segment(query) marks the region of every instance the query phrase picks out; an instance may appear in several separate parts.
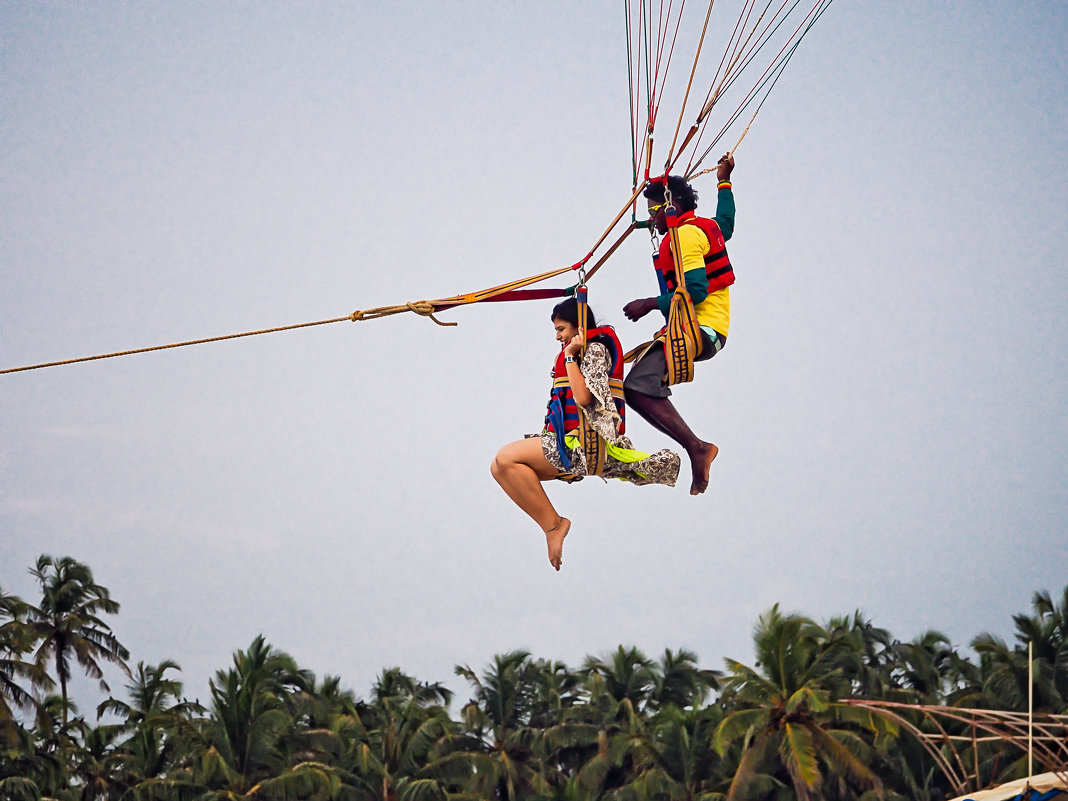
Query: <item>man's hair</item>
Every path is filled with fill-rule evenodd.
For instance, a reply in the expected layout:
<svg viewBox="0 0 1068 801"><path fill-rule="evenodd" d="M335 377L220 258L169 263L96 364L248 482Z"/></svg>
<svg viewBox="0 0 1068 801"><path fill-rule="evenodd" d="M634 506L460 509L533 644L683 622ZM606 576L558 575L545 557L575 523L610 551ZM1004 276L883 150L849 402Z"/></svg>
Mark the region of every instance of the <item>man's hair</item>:
<svg viewBox="0 0 1068 801"><path fill-rule="evenodd" d="M698 197L697 193L683 177L675 175L671 175L666 179L672 195L673 206L680 213L695 210L697 206ZM643 192L644 197L657 203L662 203L665 198L665 191L662 179L650 183Z"/></svg>

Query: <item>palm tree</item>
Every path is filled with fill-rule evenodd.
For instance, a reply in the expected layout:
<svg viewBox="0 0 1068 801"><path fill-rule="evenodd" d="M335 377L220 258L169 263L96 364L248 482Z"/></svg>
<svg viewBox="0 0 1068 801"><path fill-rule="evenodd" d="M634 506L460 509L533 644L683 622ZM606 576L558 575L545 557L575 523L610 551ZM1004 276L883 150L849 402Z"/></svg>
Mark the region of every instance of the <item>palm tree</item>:
<svg viewBox="0 0 1068 801"><path fill-rule="evenodd" d="M451 698L451 692L439 683L421 683L396 668L387 668L377 679L370 702L359 706L359 727L349 731L358 736L346 781L365 792L360 796L379 801L393 801L412 797L438 801L444 801L445 789L430 769L436 746L452 733L452 725L445 706Z"/></svg>
<svg viewBox="0 0 1068 801"><path fill-rule="evenodd" d="M653 696L659 677L656 663L648 658L638 649L633 647L624 648L621 644L607 660L595 657L587 657L583 667L588 682L598 685L617 702L626 702L635 713L641 712Z"/></svg>
<svg viewBox="0 0 1068 801"><path fill-rule="evenodd" d="M777 605L760 618L754 637L760 671L728 659L729 674L723 699L729 711L717 729L714 741L721 756L735 740L744 739L740 761L728 793L729 800L741 797L747 785L760 775L760 767L770 764L775 771L785 773L799 801L833 796L822 794L826 769L830 777L866 790L878 790L882 784L858 755L867 747L856 731L874 727L888 733L888 726L858 709L833 701L832 690L843 686L842 671L833 667L840 656L834 647L827 647L827 633L808 618L781 614Z"/></svg>
<svg viewBox="0 0 1068 801"><path fill-rule="evenodd" d="M1033 615L1020 614L1014 615L1016 646L1011 645L999 636L984 632L973 639L971 645L980 657L978 672L967 691L959 694L958 703L1021 711L1026 710L1028 695L1028 642L1034 646L1034 705L1036 710L1054 713L1062 712L1068 703L1068 586L1065 586L1060 604L1055 603L1047 591L1036 592L1032 599Z"/></svg>
<svg viewBox="0 0 1068 801"><path fill-rule="evenodd" d="M17 725L13 732L13 737L0 747L0 798L12 801L39 801L43 786L47 787L54 778L62 773L62 767L57 757L44 752L38 745L34 731Z"/></svg>
<svg viewBox="0 0 1068 801"><path fill-rule="evenodd" d="M648 659L639 649L620 647L606 658L587 657L583 669L588 695L587 703L575 708L573 717L592 728L594 737L576 774L576 791L583 796L606 798L683 797L696 786L690 775L698 761L719 764L719 758L710 749L704 757L681 753L693 747L693 730L687 731L681 721L692 712L695 719L704 715L700 708L709 691L718 687L719 671L698 669L696 655L684 649L665 651L659 662ZM699 737L710 736L711 728L704 726Z"/></svg>
<svg viewBox="0 0 1068 801"><path fill-rule="evenodd" d="M1068 584L1062 591L1059 604L1054 601L1048 591L1035 592L1032 599L1033 615L1013 615L1016 631L1016 638L1023 652L1029 642L1033 645L1034 673L1038 702L1048 711L1056 713L1063 711L1068 705Z"/></svg>
<svg viewBox="0 0 1068 801"><path fill-rule="evenodd" d="M958 703L963 705L1020 711L1026 711L1028 695L1028 670L1026 649L1014 647L999 636L985 632L971 640L971 646L979 657L979 672L977 684L958 697ZM1036 707L1043 710L1043 693L1036 693Z"/></svg>
<svg viewBox="0 0 1068 801"><path fill-rule="evenodd" d="M531 662L531 682L533 689L533 698L528 727L534 735L534 749L542 764L542 774L557 796L565 795L587 761L598 753L600 728L596 715L591 715L582 674L571 670L562 662L538 659Z"/></svg>
<svg viewBox="0 0 1068 801"><path fill-rule="evenodd" d="M650 707L658 710L673 706L683 709L699 706L705 699L709 691L719 689L720 671L699 668L696 653L683 649L673 651L666 649L653 673L654 686L650 699Z"/></svg>
<svg viewBox="0 0 1068 801"><path fill-rule="evenodd" d="M81 746L73 752L71 773L74 780L72 784L80 786L80 801L106 801L110 798L117 797L123 788L121 781L124 760L115 747L115 740L120 734L118 727L107 725L93 728L88 726L83 727L81 732L82 740Z"/></svg>
<svg viewBox="0 0 1068 801"><path fill-rule="evenodd" d="M25 605L17 596L6 594L0 586L0 743L14 744L18 740L17 733L18 725L15 715L15 708L30 709L35 702L31 690L20 684L20 680L28 680L33 685L46 689L51 687L52 681L43 670L22 658L33 650L32 634L25 620Z"/></svg>
<svg viewBox="0 0 1068 801"><path fill-rule="evenodd" d="M90 568L68 556L58 560L43 554L31 572L41 585L42 599L39 607L25 606L29 629L38 644L34 657L34 665L44 670L50 660L54 664L63 700L67 700L68 683L71 677L70 661L72 656L90 677L98 679L102 690L109 691L99 660L115 663L129 674L125 662L130 654L113 634L109 625L98 616L102 613L113 614L119 612L119 604L111 599L108 589L95 583Z"/></svg>
<svg viewBox="0 0 1068 801"><path fill-rule="evenodd" d="M947 636L936 630L927 630L907 643L895 642L890 646L891 658L889 666L893 690L902 692L903 699L917 704L941 704L946 700L956 665L956 655Z"/></svg>
<svg viewBox="0 0 1068 801"><path fill-rule="evenodd" d="M673 801L702 801L722 798L722 794L729 784L729 775L724 769L723 762L713 746L715 733L723 717L722 709L717 706L685 709L669 705L658 712L649 725L649 734L632 737L627 745L634 768L634 777L616 794L621 797L645 799L669 798Z"/></svg>
<svg viewBox="0 0 1068 801"><path fill-rule="evenodd" d="M371 741L371 736L360 716L361 704L350 690L342 689L339 677L327 676L320 682L313 682L310 687L294 692L291 698L293 721L291 732L281 744L286 752L284 777L300 774L315 775L325 780L330 788L331 798L343 798L347 801L374 801L381 788L381 774L364 770L366 762L364 750Z"/></svg>
<svg viewBox="0 0 1068 801"><path fill-rule="evenodd" d="M247 650L235 652L231 670L217 671L210 685L212 700L210 716L194 728L182 725L183 746L189 749L165 775L144 780L134 788L133 798L195 798L201 801L233 801L239 798L274 799L302 798L308 801L327 801L336 797L341 783L336 771L328 765L291 759L286 744L294 741L303 697L314 684L314 675L300 668L289 655L274 649L258 635Z"/></svg>
<svg viewBox="0 0 1068 801"><path fill-rule="evenodd" d="M541 659L533 659L530 666L533 696L531 700L530 721L532 725L544 729L559 724L568 719L568 712L584 701L584 694L581 675L573 671L563 662Z"/></svg>
<svg viewBox="0 0 1068 801"><path fill-rule="evenodd" d="M193 717L206 711L199 703L186 700L181 697L183 683L166 675L169 670L181 670L176 663L167 659L156 666L138 662L131 682L126 686L130 700L130 704L111 697L97 707L97 719L107 714L117 717L122 721L113 727L116 736L129 735L117 745L116 752L122 758L124 787L131 788L161 776L174 764L184 734L186 738L193 736Z"/></svg>
<svg viewBox="0 0 1068 801"><path fill-rule="evenodd" d="M541 731L530 724L538 696L538 675L544 672L542 667L532 661L528 651L518 650L497 656L480 677L468 666L456 666L455 671L472 685L474 695L462 710L463 728L468 737L469 748L455 750L436 764L435 770L448 770L447 775L457 779L467 776L475 780L476 793L480 796L512 801L549 791L549 783L542 771L543 763L538 757L538 742Z"/></svg>
<svg viewBox="0 0 1068 801"><path fill-rule="evenodd" d="M597 727L596 753L590 755L576 777L578 791L591 797L610 796L628 786L635 776L634 747L648 736L648 714L656 704L656 693L662 679L657 663L647 657L637 648L619 646L608 658L586 657L582 671L588 696L588 702L578 711L584 721Z"/></svg>
<svg viewBox="0 0 1068 801"><path fill-rule="evenodd" d="M308 671L299 669L292 657L271 647L259 634L246 651L234 652L232 669L218 671L209 683L212 699L210 716L205 728L199 765L194 773L197 780L209 789L223 793L246 793L259 783L277 776L285 767L281 743L290 732L293 724L292 695L313 686L314 678Z"/></svg>
<svg viewBox="0 0 1068 801"><path fill-rule="evenodd" d="M78 708L73 702L58 695L49 695L37 700L32 732L33 754L25 754L25 764L39 788L42 796L61 797L65 789L69 788L71 769L81 748L79 738L83 736L86 728L84 721L78 714Z"/></svg>
<svg viewBox="0 0 1068 801"><path fill-rule="evenodd" d="M875 626L858 609L850 616L832 617L824 628L826 639L825 649L834 654L833 669L839 670L848 686L850 694L856 697L884 697L893 685L890 667L893 655L893 641L889 631Z"/></svg>

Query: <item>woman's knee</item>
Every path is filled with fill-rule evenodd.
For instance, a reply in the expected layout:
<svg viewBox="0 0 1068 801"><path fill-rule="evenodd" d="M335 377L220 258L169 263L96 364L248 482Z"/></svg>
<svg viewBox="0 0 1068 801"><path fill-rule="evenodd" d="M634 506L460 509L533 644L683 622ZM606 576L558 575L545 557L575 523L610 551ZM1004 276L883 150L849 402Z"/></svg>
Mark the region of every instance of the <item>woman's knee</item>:
<svg viewBox="0 0 1068 801"><path fill-rule="evenodd" d="M499 451L492 460L490 466L490 470L491 474L494 478L499 480L504 471L504 466L501 455L501 451Z"/></svg>
<svg viewBox="0 0 1068 801"><path fill-rule="evenodd" d="M500 477L508 468L516 463L515 443L511 443L500 448L491 463L490 468L491 474L496 478Z"/></svg>

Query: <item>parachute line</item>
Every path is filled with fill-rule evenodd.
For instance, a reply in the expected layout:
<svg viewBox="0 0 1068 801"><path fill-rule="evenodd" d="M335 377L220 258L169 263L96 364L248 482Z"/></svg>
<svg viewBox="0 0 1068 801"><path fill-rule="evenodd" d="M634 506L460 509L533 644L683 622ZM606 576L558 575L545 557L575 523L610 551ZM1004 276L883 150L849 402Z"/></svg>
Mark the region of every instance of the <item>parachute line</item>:
<svg viewBox="0 0 1068 801"><path fill-rule="evenodd" d="M698 68L713 26L712 17L715 0L709 1L690 71L677 121L664 163L665 175L678 164L688 163L684 175L695 177L700 164L747 111L754 110L739 139L739 145L803 39L834 0L818 0L810 6L802 0L743 0L695 120L684 135L683 126L694 87L698 82ZM645 151L645 177L648 181L657 120L684 12L685 0L676 9L671 0L659 0L655 8L648 2L625 1L630 76L644 72L647 76L644 103L640 94L643 87L632 77L629 84L632 131L632 153L633 185L637 187L643 146ZM726 96L737 94L739 81L756 66L756 59L773 47L777 51L747 91L743 92L737 105L710 142L706 144L711 130L711 113ZM641 133L643 104L647 112L644 138ZM656 31L643 36L645 25L658 25ZM804 16L792 32L790 22Z"/></svg>

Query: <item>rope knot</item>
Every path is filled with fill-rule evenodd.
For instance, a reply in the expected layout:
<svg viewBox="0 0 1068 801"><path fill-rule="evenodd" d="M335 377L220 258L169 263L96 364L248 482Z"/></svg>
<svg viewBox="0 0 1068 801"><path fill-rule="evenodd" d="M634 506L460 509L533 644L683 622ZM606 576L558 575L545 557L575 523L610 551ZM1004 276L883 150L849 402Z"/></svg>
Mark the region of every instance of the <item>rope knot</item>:
<svg viewBox="0 0 1068 801"><path fill-rule="evenodd" d="M347 318L354 322L374 319L410 311L422 316L429 318L437 324L445 327L459 325L455 322L442 322L433 315L437 307L432 302L423 300L398 305L379 307L366 310L356 310Z"/></svg>
<svg viewBox="0 0 1068 801"><path fill-rule="evenodd" d="M406 303L407 308L418 315L427 317L440 326L446 327L459 325L457 322L443 322L439 320L434 316L435 306L428 301L422 301L410 302Z"/></svg>

